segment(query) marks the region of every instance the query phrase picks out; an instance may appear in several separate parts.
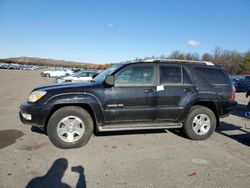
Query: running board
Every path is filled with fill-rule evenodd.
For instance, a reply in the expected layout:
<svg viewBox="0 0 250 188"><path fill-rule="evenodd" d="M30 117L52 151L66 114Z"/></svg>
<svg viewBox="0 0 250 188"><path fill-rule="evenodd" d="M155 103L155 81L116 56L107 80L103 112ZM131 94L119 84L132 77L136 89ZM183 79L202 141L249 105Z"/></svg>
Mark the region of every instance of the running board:
<svg viewBox="0 0 250 188"><path fill-rule="evenodd" d="M100 132L117 131L122 131L139 130L144 130L161 129L177 128L181 128L182 127L182 123L149 123L147 124L116 124L110 125L98 126L98 131Z"/></svg>

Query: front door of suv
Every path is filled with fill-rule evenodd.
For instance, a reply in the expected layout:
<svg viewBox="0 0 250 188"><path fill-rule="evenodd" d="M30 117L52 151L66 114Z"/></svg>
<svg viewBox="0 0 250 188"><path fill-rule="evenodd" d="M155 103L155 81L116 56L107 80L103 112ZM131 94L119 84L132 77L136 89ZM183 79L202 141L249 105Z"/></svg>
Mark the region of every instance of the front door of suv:
<svg viewBox="0 0 250 188"><path fill-rule="evenodd" d="M109 99L109 102L106 107L106 122L141 122L154 121L156 117L156 101L157 103L156 94L156 73L156 65L148 63L137 63L135 64L130 64L121 69L118 73L115 74L115 83L114 87L110 88L113 91L110 91L114 96L112 100Z"/></svg>
<svg viewBox="0 0 250 188"><path fill-rule="evenodd" d="M173 121L177 120L179 116L180 116L184 109L185 105L195 92L195 86L193 85L189 75L186 69L184 66L173 64L175 65L167 64L159 64L158 69L159 75L158 73L159 80L158 78L157 95L157 120L168 121Z"/></svg>

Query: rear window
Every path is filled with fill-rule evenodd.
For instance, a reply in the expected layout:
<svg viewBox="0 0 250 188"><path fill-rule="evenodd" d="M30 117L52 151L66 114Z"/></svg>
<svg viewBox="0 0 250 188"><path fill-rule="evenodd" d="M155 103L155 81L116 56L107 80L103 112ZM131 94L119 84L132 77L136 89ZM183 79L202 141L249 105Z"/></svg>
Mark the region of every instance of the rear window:
<svg viewBox="0 0 250 188"><path fill-rule="evenodd" d="M207 80L209 83L214 84L228 84L228 80L223 71L219 69L211 68L206 68L198 67L193 68L198 72L200 76Z"/></svg>

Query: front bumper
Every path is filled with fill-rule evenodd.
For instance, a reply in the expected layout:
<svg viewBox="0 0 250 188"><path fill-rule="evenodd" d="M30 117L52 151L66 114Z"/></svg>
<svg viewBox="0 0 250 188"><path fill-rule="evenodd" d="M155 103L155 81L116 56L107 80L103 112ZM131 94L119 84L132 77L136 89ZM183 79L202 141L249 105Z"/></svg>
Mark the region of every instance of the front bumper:
<svg viewBox="0 0 250 188"><path fill-rule="evenodd" d="M20 119L23 124L26 124L39 127L44 127L49 113L49 109L44 105L31 104L26 102L26 103L21 104L19 113Z"/></svg>

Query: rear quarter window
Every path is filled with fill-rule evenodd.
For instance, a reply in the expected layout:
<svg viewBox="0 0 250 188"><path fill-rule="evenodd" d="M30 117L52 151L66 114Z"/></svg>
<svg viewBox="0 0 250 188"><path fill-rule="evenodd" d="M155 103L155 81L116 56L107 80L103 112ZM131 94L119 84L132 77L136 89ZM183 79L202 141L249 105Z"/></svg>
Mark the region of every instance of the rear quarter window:
<svg viewBox="0 0 250 188"><path fill-rule="evenodd" d="M213 68L194 67L194 68L199 75L204 79L208 81L209 83L214 84L229 84L229 82L226 75L225 74L221 69Z"/></svg>

